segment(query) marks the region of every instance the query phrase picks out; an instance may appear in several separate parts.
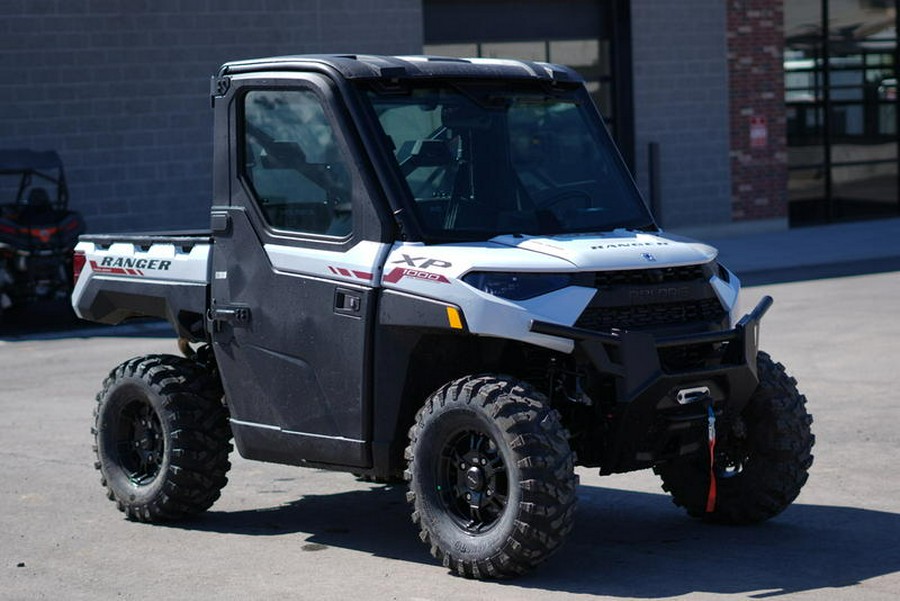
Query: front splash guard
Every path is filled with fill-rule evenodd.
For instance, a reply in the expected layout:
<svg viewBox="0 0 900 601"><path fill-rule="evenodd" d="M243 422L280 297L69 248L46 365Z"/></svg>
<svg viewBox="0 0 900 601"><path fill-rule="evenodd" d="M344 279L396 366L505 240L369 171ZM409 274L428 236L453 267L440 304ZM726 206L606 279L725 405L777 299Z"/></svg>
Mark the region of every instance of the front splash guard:
<svg viewBox="0 0 900 601"><path fill-rule="evenodd" d="M756 358L758 349L760 321L773 303L771 296L764 296L754 309L741 318L731 330L659 337L645 332L600 332L534 320L530 329L536 333L570 339L576 342L576 349L600 374L615 377L617 406L622 410L601 473L621 472L646 467L660 458L657 452L670 441L662 437L672 432L660 432L659 449L653 450L651 439L660 421L705 423L706 407L699 408L694 416L689 407L679 407L675 399L678 390L708 383L713 392L709 399L715 404L717 413L726 417L739 415L758 384ZM719 345L721 352L715 364L684 369L665 367L659 351L697 345ZM677 450L676 455L695 451L693 444Z"/></svg>

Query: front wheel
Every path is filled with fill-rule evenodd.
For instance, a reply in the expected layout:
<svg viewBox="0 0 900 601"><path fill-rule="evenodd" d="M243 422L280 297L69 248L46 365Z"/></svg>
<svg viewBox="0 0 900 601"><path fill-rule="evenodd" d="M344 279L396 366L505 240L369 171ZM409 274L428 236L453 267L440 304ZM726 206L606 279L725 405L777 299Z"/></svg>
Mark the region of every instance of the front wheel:
<svg viewBox="0 0 900 601"><path fill-rule="evenodd" d="M708 455L685 457L653 468L662 480L664 489L670 493L675 504L684 507L689 515L713 522L729 524L746 524L764 521L780 513L792 503L807 480L813 457L811 453L815 438L811 431L812 417L807 413L805 397L797 391L795 380L786 373L784 367L763 351L757 357L759 383L738 420L716 448L715 461L712 472L715 476L717 493L713 511L707 511L710 471Z"/></svg>
<svg viewBox="0 0 900 601"><path fill-rule="evenodd" d="M120 365L111 372L97 398L93 426L95 463L108 496L131 519L148 522L178 519L207 510L219 496L222 488L227 482L231 434L218 380L206 368L191 360L170 355L153 355L133 359Z"/></svg>
<svg viewBox="0 0 900 601"><path fill-rule="evenodd" d="M405 474L411 488L407 498L413 506L412 520L420 527L422 540L430 545L431 553L446 567L463 576L477 578L514 576L530 571L559 548L572 527L576 498L577 477L574 473L574 457L558 413L549 407L545 397L527 384L504 376L486 375L455 380L432 394L418 413L409 434L410 443L406 450L408 468Z"/></svg>

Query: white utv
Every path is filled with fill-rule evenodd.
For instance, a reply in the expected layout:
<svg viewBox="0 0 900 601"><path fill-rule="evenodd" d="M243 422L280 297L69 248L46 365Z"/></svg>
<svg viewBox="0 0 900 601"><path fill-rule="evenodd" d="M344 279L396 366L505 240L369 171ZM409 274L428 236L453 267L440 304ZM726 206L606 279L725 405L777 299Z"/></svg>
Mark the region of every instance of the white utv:
<svg viewBox="0 0 900 601"><path fill-rule="evenodd" d="M151 522L184 518L210 508L226 483L231 442L249 459L346 471L374 479L406 479L413 518L432 554L452 571L474 579L527 573L559 548L574 523L578 465L598 468L601 474L653 468L676 503L703 520L735 524L759 522L782 512L797 496L806 479L814 440L804 399L782 367L757 348L759 322L772 301L767 296L743 318L735 313L739 284L709 246L666 235L653 222L578 75L564 66L522 61L423 57L297 56L227 63L213 79L214 185L209 232L83 236L77 248L74 307L82 318L112 324L139 316L159 316L173 323L183 356L138 356L113 369L97 397L93 430L98 468L109 497L132 519Z"/></svg>

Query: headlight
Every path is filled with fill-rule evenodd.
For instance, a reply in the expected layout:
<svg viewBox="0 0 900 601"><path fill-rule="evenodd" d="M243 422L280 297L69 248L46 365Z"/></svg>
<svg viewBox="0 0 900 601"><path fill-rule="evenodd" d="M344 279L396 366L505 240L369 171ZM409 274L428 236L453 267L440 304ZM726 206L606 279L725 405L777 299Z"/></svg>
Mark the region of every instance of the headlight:
<svg viewBox="0 0 900 601"><path fill-rule="evenodd" d="M525 300L561 289L573 284L573 276L568 274L546 273L470 272L461 278L464 282L476 288L492 295L511 300Z"/></svg>

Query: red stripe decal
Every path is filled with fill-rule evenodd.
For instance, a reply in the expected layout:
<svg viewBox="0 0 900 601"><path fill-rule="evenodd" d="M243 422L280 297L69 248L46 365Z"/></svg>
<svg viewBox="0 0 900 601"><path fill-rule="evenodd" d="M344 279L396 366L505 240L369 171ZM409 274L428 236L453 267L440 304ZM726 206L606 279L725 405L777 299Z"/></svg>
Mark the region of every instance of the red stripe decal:
<svg viewBox="0 0 900 601"><path fill-rule="evenodd" d="M331 266L327 268L334 274L346 277L353 277L364 280L369 281L373 279L372 273L344 268Z"/></svg>
<svg viewBox="0 0 900 601"><path fill-rule="evenodd" d="M143 275L143 273L137 270L127 269L119 267L107 267L98 265L96 261L92 260L90 262L92 271L103 274L128 275Z"/></svg>

